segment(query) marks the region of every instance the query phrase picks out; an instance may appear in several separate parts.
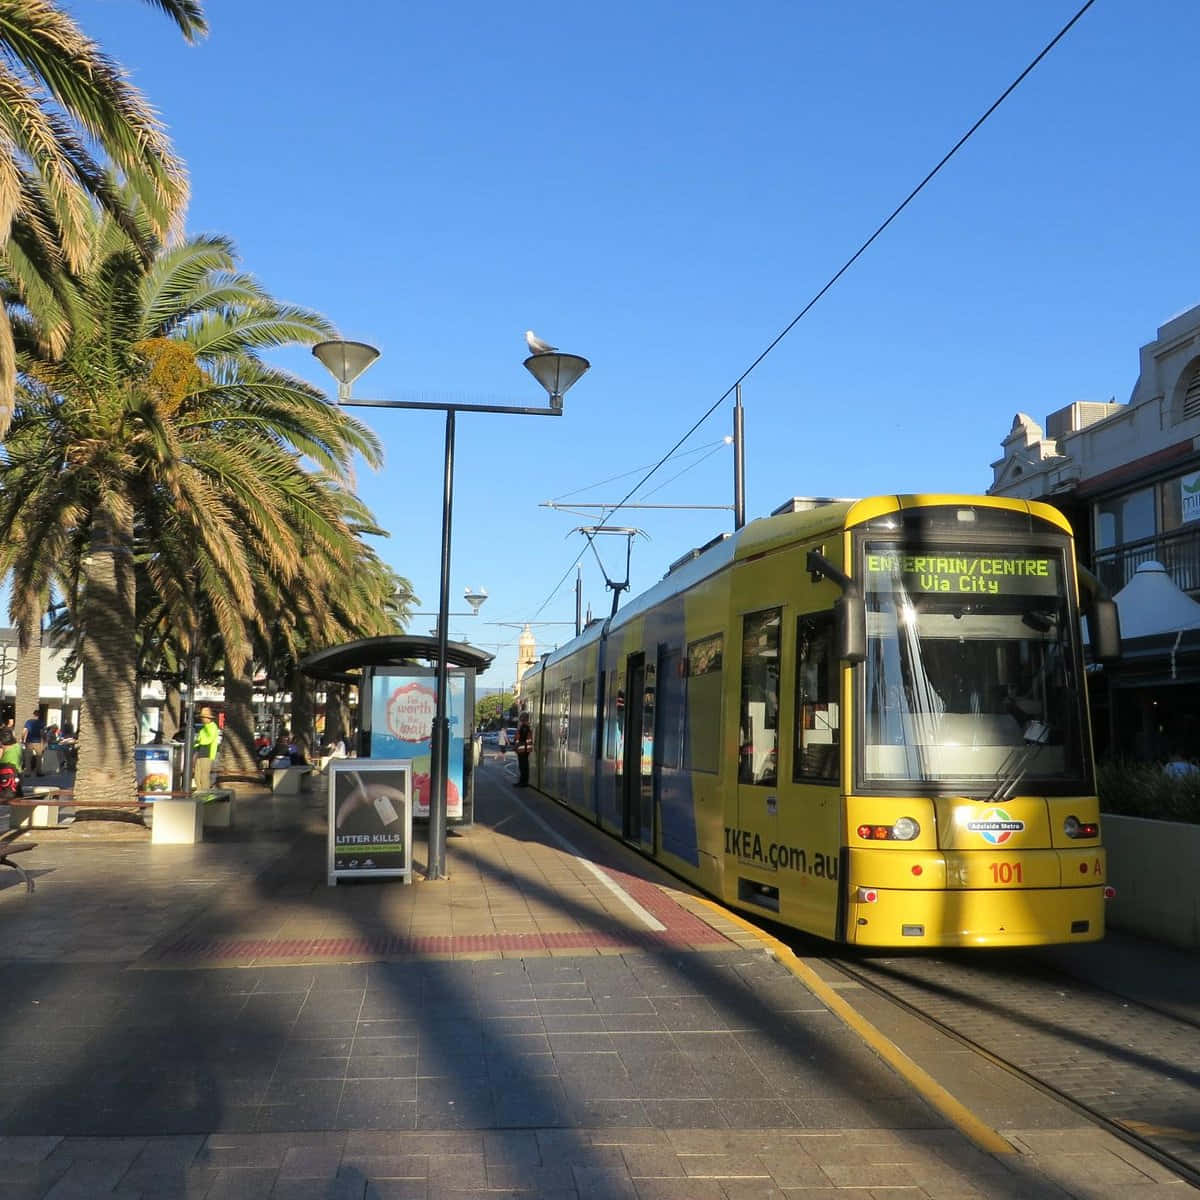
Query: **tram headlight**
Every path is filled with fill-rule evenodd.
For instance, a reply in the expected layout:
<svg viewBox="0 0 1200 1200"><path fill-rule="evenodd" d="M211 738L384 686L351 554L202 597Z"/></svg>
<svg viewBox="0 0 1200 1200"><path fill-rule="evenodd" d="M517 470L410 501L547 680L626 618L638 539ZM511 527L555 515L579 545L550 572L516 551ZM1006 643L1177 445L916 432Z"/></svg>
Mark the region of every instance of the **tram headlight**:
<svg viewBox="0 0 1200 1200"><path fill-rule="evenodd" d="M916 839L920 833L919 823L915 819L908 817L901 817L890 825L877 825L863 824L858 826L856 831L859 837L864 840L889 840L908 841Z"/></svg>
<svg viewBox="0 0 1200 1200"><path fill-rule="evenodd" d="M1099 824L1095 822L1081 822L1077 817L1071 815L1065 818L1063 827L1064 833L1068 838L1076 839L1097 837L1099 833Z"/></svg>

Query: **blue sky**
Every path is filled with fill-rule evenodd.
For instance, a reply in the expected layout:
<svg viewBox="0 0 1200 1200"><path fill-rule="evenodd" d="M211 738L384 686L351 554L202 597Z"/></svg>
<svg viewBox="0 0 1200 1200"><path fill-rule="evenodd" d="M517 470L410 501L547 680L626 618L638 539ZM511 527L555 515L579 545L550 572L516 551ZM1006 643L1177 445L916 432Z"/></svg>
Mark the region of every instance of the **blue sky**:
<svg viewBox="0 0 1200 1200"><path fill-rule="evenodd" d="M188 230L227 233L274 295L324 311L348 337L384 350L355 393L399 400L430 392L470 401L544 404L544 394L522 367L525 328L593 362L558 419L465 414L457 420L452 611L469 585L490 592L480 617L451 619L451 632L499 654L485 684L511 680L518 629L493 622L574 621L573 561L587 546L573 528L591 522L538 504L658 460L737 377L1077 9L1077 0L894 0L567 4L345 0L209 0L210 38L189 48L151 6L128 0L76 0L70 9L156 105L193 177ZM1077 399L1129 399L1141 346L1167 318L1200 302L1194 79L1200 7L1191 0L1100 0L899 219L745 382L748 516L764 515L790 495L858 496L891 491L984 491L1016 411L1037 418ZM444 420L441 414L358 410L386 443L385 470L359 473L359 491L391 534L379 551L413 583L426 611L437 607ZM633 591L653 585L677 556L732 525L731 513L638 511L613 518L647 531L633 546ZM723 446L665 467L645 490L703 460L653 496L653 503L726 504L732 499L732 451ZM611 602L591 552L582 559L585 603L604 613ZM731 402L724 403L688 445L713 447L730 430ZM281 361L323 387L330 379L306 351ZM619 500L638 476L583 492L578 499ZM602 546L611 573L624 573L624 545L613 537ZM535 625L540 647L566 639L567 625Z"/></svg>

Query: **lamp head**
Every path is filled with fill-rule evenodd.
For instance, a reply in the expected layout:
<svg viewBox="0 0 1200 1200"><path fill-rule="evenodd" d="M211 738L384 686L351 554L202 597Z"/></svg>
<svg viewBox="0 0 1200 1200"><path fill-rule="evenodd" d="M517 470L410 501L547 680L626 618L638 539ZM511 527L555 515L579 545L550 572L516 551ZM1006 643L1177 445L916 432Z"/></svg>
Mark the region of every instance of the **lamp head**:
<svg viewBox="0 0 1200 1200"><path fill-rule="evenodd" d="M471 607L474 615L478 615L479 610L488 597L488 594L485 588L480 588L476 590L467 587L464 592L464 598Z"/></svg>
<svg viewBox="0 0 1200 1200"><path fill-rule="evenodd" d="M351 383L360 375L380 356L380 351L369 344L358 342L338 340L331 340L315 344L312 348L312 353L333 376L338 383L338 400L349 400Z"/></svg>
<svg viewBox="0 0 1200 1200"><path fill-rule="evenodd" d="M581 356L554 351L534 353L527 358L523 364L547 392L551 409L561 411L563 407L563 397L570 388L590 367L589 361Z"/></svg>

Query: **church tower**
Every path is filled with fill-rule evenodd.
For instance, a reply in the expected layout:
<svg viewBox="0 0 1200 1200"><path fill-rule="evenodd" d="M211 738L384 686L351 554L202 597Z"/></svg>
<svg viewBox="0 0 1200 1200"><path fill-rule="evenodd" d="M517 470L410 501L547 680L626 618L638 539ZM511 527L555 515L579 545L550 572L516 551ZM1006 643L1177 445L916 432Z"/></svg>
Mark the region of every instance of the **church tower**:
<svg viewBox="0 0 1200 1200"><path fill-rule="evenodd" d="M518 650L516 668L516 677L515 694L519 701L521 695L521 680L526 671L537 661L537 654L536 641L528 623L526 623L518 639Z"/></svg>

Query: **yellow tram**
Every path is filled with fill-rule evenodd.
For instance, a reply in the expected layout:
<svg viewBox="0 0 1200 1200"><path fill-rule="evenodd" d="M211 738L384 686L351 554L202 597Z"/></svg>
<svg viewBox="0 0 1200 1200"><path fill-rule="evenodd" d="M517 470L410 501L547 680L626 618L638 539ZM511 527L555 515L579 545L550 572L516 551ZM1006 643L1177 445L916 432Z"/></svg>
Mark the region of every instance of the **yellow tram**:
<svg viewBox="0 0 1200 1200"><path fill-rule="evenodd" d="M979 496L901 495L854 501L795 501L680 559L661 582L535 665L520 683L535 732L531 782L544 792L725 902L829 939L870 946L1012 946L1096 940L1103 936L1106 869L1100 834L1080 629L1080 614L1088 616L1093 656L1104 661L1120 653L1115 605L1075 562L1072 532L1062 515L1046 504Z"/></svg>

